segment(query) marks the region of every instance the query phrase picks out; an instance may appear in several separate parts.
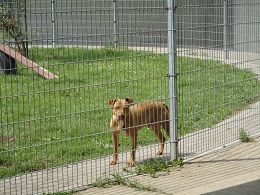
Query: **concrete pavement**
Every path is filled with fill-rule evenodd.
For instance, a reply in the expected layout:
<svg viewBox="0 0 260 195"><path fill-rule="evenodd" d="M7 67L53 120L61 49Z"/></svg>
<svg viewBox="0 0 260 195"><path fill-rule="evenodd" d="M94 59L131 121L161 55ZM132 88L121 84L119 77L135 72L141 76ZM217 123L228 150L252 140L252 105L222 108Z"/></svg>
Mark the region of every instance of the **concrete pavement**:
<svg viewBox="0 0 260 195"><path fill-rule="evenodd" d="M128 187L118 186L114 186L110 188L91 188L77 193L78 195L99 194L113 195L116 194L138 194L142 195L151 194L185 194L190 195L203 194L214 195L212 194L221 195L225 194L240 195L245 195L250 194L255 195L260 194L260 136L252 142L248 143L239 143L232 145L193 160L187 162L183 168L174 169L169 173L163 172L156 178L152 178L148 176L137 176L129 178L131 179L136 179L144 185L150 185L157 188L158 192L138 191Z"/></svg>

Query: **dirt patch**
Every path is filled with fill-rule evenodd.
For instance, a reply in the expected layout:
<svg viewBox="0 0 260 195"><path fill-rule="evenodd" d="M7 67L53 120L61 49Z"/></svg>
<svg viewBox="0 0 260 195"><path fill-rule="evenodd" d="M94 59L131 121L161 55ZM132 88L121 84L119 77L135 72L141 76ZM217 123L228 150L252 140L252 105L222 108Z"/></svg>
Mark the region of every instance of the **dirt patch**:
<svg viewBox="0 0 260 195"><path fill-rule="evenodd" d="M6 160L1 160L0 158L0 167L8 167L12 166L12 163Z"/></svg>
<svg viewBox="0 0 260 195"><path fill-rule="evenodd" d="M0 135L0 142L3 143L10 143L14 141L15 139L13 136L9 135Z"/></svg>

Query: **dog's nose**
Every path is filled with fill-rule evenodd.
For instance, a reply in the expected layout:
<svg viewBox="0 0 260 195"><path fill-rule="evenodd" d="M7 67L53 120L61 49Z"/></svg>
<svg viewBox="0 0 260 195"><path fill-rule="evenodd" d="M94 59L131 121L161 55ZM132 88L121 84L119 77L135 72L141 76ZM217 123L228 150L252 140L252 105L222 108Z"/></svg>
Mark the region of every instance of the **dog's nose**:
<svg viewBox="0 0 260 195"><path fill-rule="evenodd" d="M118 116L119 120L124 120L125 119L125 115L123 114L119 114Z"/></svg>

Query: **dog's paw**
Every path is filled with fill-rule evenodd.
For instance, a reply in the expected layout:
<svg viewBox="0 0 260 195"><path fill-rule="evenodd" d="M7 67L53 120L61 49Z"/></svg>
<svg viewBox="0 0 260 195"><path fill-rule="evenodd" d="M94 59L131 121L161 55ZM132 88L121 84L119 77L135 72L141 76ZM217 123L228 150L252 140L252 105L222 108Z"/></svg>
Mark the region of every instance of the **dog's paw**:
<svg viewBox="0 0 260 195"><path fill-rule="evenodd" d="M163 154L163 151L159 150L156 154L157 156L158 154L158 156Z"/></svg>
<svg viewBox="0 0 260 195"><path fill-rule="evenodd" d="M116 165L117 164L117 160L111 160L110 163L110 165Z"/></svg>
<svg viewBox="0 0 260 195"><path fill-rule="evenodd" d="M135 166L135 162L132 160L128 160L128 167L134 167Z"/></svg>

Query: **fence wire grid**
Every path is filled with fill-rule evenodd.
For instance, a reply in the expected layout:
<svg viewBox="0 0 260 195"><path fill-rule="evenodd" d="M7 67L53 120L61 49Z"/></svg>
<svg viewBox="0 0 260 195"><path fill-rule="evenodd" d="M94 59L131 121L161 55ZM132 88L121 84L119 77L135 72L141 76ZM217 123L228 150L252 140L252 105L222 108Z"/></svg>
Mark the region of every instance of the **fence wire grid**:
<svg viewBox="0 0 260 195"><path fill-rule="evenodd" d="M119 137L118 163L114 166L109 164L113 158L114 145L109 124L112 116L111 101L119 98L129 102L133 99L133 105L129 112L134 109L133 116L139 119L127 128L145 126L138 131L136 155L137 165L150 158L162 158L166 160L177 158L189 159L232 143L238 140L241 132L245 132L251 135L259 135L260 127L260 58L259 54L260 28L260 3L256 0L128 0L0 0L1 39L0 46L0 160L0 194L42 194L76 190L84 188L101 177L108 177L114 172L130 176L135 170L129 166L127 173L123 171L131 154L131 138L122 133ZM160 146L159 137L167 136L163 156L156 156ZM154 133L152 129L169 123L170 129L169 135L161 130ZM137 117L137 108L144 111ZM125 127L127 118L122 120Z"/></svg>

